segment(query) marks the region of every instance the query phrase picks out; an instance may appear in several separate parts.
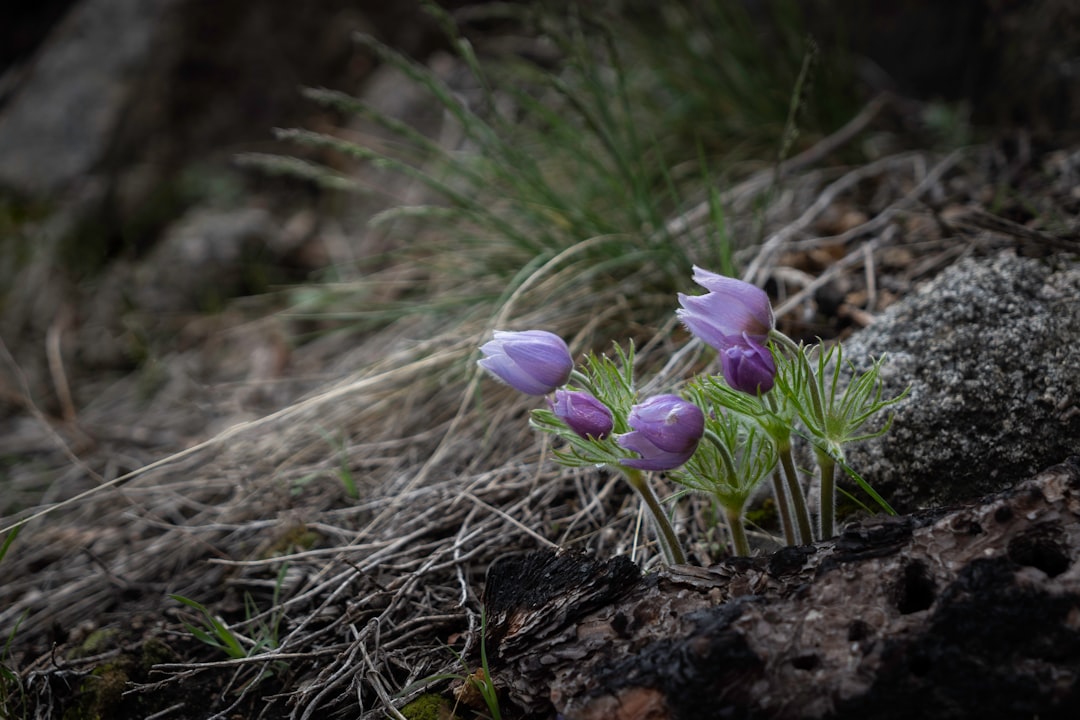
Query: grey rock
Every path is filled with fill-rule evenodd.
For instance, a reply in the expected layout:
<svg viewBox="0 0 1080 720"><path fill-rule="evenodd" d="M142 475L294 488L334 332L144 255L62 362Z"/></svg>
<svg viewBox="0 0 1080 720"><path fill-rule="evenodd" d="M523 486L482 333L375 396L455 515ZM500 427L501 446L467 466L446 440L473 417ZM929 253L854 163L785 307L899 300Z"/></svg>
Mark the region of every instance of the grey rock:
<svg viewBox="0 0 1080 720"><path fill-rule="evenodd" d="M864 368L870 358L888 354L882 375L886 396L897 395L910 385L910 395L896 405L893 427L884 436L847 447L847 462L899 511L950 504L1002 489L1080 451L1080 265L1068 258L1031 259L1004 252L992 258L961 261L888 310L877 322L845 343L844 356Z"/></svg>
<svg viewBox="0 0 1080 720"><path fill-rule="evenodd" d="M98 279L88 297L79 308L80 319L74 343L81 366L101 369L128 366L142 351L140 345L174 335L186 317L218 307L227 299L246 292L249 277L265 264L274 262L273 248L280 245L280 231L269 212L261 207L227 210L193 209L174 223L148 257L138 262L118 260L111 263L108 272Z"/></svg>
<svg viewBox="0 0 1080 720"><path fill-rule="evenodd" d="M148 313L174 313L189 312L220 303L243 292L245 280L244 276L257 261L260 254L267 255L267 248L276 244L279 230L270 213L263 208L243 208L228 210L198 208L191 211L171 226L146 262L140 264L135 273L132 293L137 307Z"/></svg>
<svg viewBox="0 0 1080 720"><path fill-rule="evenodd" d="M130 95L132 79L153 49L152 39L159 20L174 0L84 0L76 5L53 31L23 79L11 102L0 112L0 184L36 194L61 191L93 169L104 156Z"/></svg>

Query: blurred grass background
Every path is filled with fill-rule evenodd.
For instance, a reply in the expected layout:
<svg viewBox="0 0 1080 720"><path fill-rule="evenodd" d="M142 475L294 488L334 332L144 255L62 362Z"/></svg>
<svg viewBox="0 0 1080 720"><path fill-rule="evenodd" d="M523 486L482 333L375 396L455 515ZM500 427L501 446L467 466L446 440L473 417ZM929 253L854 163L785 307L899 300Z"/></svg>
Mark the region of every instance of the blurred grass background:
<svg viewBox="0 0 1080 720"><path fill-rule="evenodd" d="M488 4L454 17L429 5L464 72L451 87L436 71L366 36L361 41L423 91L457 132L449 145L378 111L360 99L335 91L312 88L307 97L340 112L344 123L358 116L378 126L389 139L375 146L356 143L343 131L282 130L279 137L310 149L326 150L410 179L423 188L425 202L389 208L371 217L374 228L387 228L393 238L383 252L359 259L363 277L358 282L296 293L293 312L313 316L330 307L334 318L370 326L408 312L458 313L460 318L492 316L512 297L519 307L546 307L563 331L588 324L588 316L606 316L599 343L634 325L654 327L668 319L675 291L687 288L692 263L737 274L740 251L756 241L727 227L717 192L754 171L773 166L840 126L859 109L848 59L842 51L822 51L807 33L797 3L775 0L762 7L772 20L763 24L742 3L628 4L614 11L583 6ZM264 154L244 158L273 172L298 174L325 187L346 187L351 180L337 170ZM712 221L703 233L676 235L670 221L692 205L711 201ZM494 27L522 40L492 61L477 27ZM389 293L372 291L381 274L400 279L402 265L413 269L410 287ZM391 303L372 303L371 296L395 296ZM610 311L617 306L621 317L614 323Z"/></svg>

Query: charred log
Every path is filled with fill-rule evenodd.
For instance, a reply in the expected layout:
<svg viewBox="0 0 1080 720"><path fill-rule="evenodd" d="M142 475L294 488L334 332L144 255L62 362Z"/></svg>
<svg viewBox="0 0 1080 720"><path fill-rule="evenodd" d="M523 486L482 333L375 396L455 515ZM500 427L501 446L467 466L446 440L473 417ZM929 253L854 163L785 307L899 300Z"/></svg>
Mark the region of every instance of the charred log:
<svg viewBox="0 0 1080 720"><path fill-rule="evenodd" d="M567 553L541 552L496 562L490 570L484 596L489 620L487 640L494 679L526 717L550 717L556 711L569 720L652 718L960 718L1075 717L1080 700L1080 458L1072 458L1007 491L963 506L853 524L831 541L751 558L734 558L711 568L678 566L643 575L623 557L604 561Z"/></svg>

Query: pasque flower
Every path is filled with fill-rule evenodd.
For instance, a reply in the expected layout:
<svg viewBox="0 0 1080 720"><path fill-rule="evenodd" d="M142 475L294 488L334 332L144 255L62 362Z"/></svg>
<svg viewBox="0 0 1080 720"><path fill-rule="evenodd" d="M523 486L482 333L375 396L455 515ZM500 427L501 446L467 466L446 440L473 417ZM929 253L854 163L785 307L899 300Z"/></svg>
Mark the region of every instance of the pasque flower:
<svg viewBox="0 0 1080 720"><path fill-rule="evenodd" d="M775 362L767 346L769 334L776 322L767 294L759 288L743 281L710 272L695 266L693 280L710 292L701 296L677 295L681 306L677 314L689 330L704 342L719 351L724 378L732 388L751 394L768 392L773 386L776 369Z"/></svg>
<svg viewBox="0 0 1080 720"><path fill-rule="evenodd" d="M546 395L567 382L574 367L573 359L565 342L555 334L540 329L518 332L494 331L494 339L484 344L480 349L484 356L477 364L518 391L531 395Z"/></svg>
<svg viewBox="0 0 1080 720"><path fill-rule="evenodd" d="M553 413L578 435L584 438L604 439L611 433L614 425L613 415L609 408L592 394L580 391L556 390L553 400L549 399L548 403Z"/></svg>
<svg viewBox="0 0 1080 720"><path fill-rule="evenodd" d="M685 463L693 454L704 432L704 414L700 408L676 395L659 395L633 406L626 420L633 431L616 437L619 446L638 454L640 458L629 458L621 460L621 464L631 468L656 471L673 469Z"/></svg>

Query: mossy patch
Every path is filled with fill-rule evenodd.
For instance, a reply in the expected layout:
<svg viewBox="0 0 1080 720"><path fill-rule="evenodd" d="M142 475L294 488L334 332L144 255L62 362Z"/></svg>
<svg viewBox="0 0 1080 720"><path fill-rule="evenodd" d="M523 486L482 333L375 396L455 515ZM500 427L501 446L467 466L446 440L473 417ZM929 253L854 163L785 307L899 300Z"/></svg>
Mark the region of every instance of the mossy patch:
<svg viewBox="0 0 1080 720"><path fill-rule="evenodd" d="M443 696L432 693L428 693L421 696L404 706L400 711L403 716L409 720L457 720L458 716L454 712L450 702Z"/></svg>
<svg viewBox="0 0 1080 720"><path fill-rule="evenodd" d="M115 718L143 717L167 706L175 699L168 693L153 697L138 693L126 693L134 684L146 682L154 665L177 660L178 656L163 640L152 636L143 637L133 643L120 628L100 628L90 633L77 649L68 655L73 658L86 657L107 653L110 659L95 667L77 683L74 694L65 706L60 716L65 720L101 720Z"/></svg>
<svg viewBox="0 0 1080 720"><path fill-rule="evenodd" d="M114 645L120 634L120 630L113 628L98 628L88 634L83 642L73 653L73 657L87 657L104 652Z"/></svg>
<svg viewBox="0 0 1080 720"><path fill-rule="evenodd" d="M118 706L123 702L123 692L129 681L130 661L122 659L117 661L101 665L90 673L81 683L77 692L75 702L64 711L63 716L64 720L97 720L101 718L118 717Z"/></svg>

